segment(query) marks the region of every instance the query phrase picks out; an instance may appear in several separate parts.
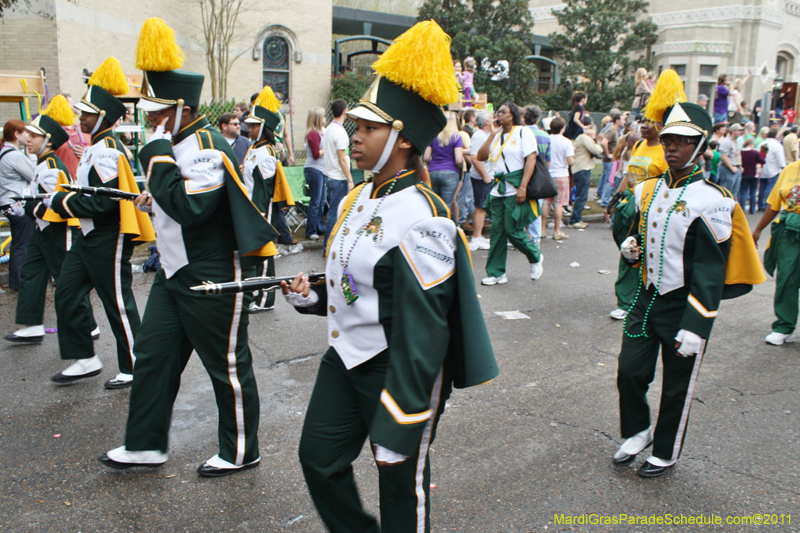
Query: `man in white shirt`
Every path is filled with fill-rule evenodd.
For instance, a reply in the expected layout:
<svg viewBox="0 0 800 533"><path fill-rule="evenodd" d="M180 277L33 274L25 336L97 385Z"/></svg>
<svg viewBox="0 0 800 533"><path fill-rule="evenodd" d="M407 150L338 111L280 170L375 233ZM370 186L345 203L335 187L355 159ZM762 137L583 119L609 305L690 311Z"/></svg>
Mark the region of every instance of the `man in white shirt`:
<svg viewBox="0 0 800 533"><path fill-rule="evenodd" d="M718 184L723 187L727 188L734 198L738 198L739 189L741 178L741 157L737 139L742 134L743 128L740 124L734 124L729 127L730 134L721 140L719 147L720 161L718 169Z"/></svg>
<svg viewBox="0 0 800 533"><path fill-rule="evenodd" d="M344 126L344 122L348 108L344 99L337 99L332 102L331 110L335 118L326 129L323 140L327 196L329 207L323 244L323 249L327 251L327 241L338 217L338 207L340 202L354 186L353 180L350 168L349 147L349 136Z"/></svg>
<svg viewBox="0 0 800 533"><path fill-rule="evenodd" d="M476 116L476 130L470 139L470 153L473 163L469 173L474 197L474 210L472 215L473 223L473 234L469 246L471 250L488 250L490 246L489 240L482 236L486 213L483 207L486 198L492 186L493 179L486 171L484 163L477 159L477 153L490 134L493 121L493 115L486 111L480 111Z"/></svg>
<svg viewBox="0 0 800 533"><path fill-rule="evenodd" d="M781 172L786 165L784 149L783 145L777 140L778 128L771 128L767 134L767 138L759 148L767 147L767 152L765 155L765 163L762 167L760 174L758 197L758 210L762 212L765 211L767 206L766 201Z"/></svg>

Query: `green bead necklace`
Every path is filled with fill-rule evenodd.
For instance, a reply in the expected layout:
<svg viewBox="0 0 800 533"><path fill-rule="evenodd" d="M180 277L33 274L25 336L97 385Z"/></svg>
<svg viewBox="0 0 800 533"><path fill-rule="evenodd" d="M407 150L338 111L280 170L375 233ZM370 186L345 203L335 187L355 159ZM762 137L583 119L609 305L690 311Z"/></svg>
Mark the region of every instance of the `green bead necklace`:
<svg viewBox="0 0 800 533"><path fill-rule="evenodd" d="M667 213L661 239L661 244L659 260L659 271L654 293L645 311L643 320L641 333L635 334L628 332L627 327L628 318L638 299L644 285L642 269L645 268L645 262L641 260L639 271L639 279L636 293L623 322L623 330L628 337L633 338L647 337L646 328L647 321L656 297L659 291L663 272L664 246L669 224L670 218L676 207L680 201L693 177L700 167L696 164L691 173L685 178L686 182L676 200L670 208ZM664 180L662 179L657 184L647 209L644 214L643 224L646 229L649 213L658 194L661 185ZM671 182L672 174L671 169L668 174Z"/></svg>

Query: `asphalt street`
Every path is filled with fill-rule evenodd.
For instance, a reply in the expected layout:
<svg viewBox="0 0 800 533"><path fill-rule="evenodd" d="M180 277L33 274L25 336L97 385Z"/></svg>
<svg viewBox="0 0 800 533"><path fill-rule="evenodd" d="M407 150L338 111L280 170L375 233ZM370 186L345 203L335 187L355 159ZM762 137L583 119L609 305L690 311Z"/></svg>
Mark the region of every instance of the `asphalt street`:
<svg viewBox="0 0 800 533"><path fill-rule="evenodd" d="M615 307L614 284L619 256L606 224L592 224L584 231L568 230L570 240L543 242L544 276L532 283L523 254L509 252L507 285L477 288L501 372L495 381L452 393L432 449L432 532L624 531L800 531L800 444L799 431L800 344L771 347L762 340L771 331L773 278L743 298L722 303L697 384L683 455L667 477L648 481L635 475L642 456L630 468L613 468L610 459L620 443L616 370L623 325L607 317ZM59 359L56 335L49 334L41 346L0 346L0 532L324 532L305 487L296 452L303 419L321 356L327 347L325 318L299 315L279 297L274 311L252 316L249 331L261 401L261 467L223 479L198 478L196 467L216 453L217 411L209 379L196 355L187 366L174 410L168 462L160 469L113 471L97 462L98 454L122 444L129 392L104 390L102 383L117 374L114 342L98 299L93 295L94 312L103 333L95 346L106 366L101 375L69 386L56 386L49 378L67 365ZM759 514L775 515L778 525L564 524L559 515L608 517L717 517L735 520ZM377 471L366 447L355 466L365 508L377 512ZM279 258L278 275L324 268L320 250ZM0 294L0 331L14 331L15 294ZM134 274L134 289L141 312L153 274ZM661 377L660 369L649 394L652 409L657 412ZM486 252L474 253L476 284L483 277ZM516 310L530 318L508 321L495 313ZM56 327L50 291L45 327Z"/></svg>

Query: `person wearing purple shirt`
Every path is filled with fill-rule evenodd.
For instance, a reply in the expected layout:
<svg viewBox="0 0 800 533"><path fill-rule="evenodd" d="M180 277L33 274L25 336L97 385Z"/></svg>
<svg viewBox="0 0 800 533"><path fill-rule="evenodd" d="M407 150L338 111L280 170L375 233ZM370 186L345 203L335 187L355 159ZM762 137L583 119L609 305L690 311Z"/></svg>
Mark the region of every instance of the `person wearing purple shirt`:
<svg viewBox="0 0 800 533"><path fill-rule="evenodd" d="M458 131L455 112L448 111L446 114L447 118L447 124L440 134L433 141L425 151L424 160L428 165L432 190L440 197L447 206L451 209L459 181L460 171L463 164L463 143Z"/></svg>
<svg viewBox="0 0 800 533"><path fill-rule="evenodd" d="M714 123L727 122L728 102L728 98L729 92L726 75L720 75L718 78L718 84L716 87L716 95L713 107Z"/></svg>

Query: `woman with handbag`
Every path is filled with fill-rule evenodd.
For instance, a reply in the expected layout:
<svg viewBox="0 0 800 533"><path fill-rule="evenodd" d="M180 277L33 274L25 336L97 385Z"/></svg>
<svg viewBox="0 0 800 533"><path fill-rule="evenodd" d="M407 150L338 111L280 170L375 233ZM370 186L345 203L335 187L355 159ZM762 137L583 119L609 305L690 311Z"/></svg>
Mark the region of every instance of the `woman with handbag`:
<svg viewBox="0 0 800 533"><path fill-rule="evenodd" d="M508 240L525 255L531 265L531 280L538 280L542 274L542 256L538 246L529 241L525 228L539 216L537 201L528 199L527 186L534 173L538 153L536 140L530 128L522 127L520 109L512 102L507 102L498 107L496 124L478 152L477 159L485 164L488 175L494 176L495 181L483 208L489 211L493 222L491 231L489 252L486 267L487 277L480 282L484 285L491 285L508 283L505 272Z"/></svg>

